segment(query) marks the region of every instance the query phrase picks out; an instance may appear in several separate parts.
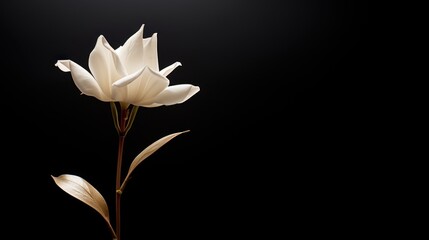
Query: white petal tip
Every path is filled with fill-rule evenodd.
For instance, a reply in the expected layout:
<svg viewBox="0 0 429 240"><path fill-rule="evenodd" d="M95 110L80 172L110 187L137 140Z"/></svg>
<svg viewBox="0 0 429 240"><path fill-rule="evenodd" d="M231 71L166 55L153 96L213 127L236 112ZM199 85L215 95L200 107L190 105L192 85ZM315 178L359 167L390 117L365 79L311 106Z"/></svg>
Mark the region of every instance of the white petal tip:
<svg viewBox="0 0 429 240"><path fill-rule="evenodd" d="M198 86L192 86L192 88L191 92L196 93L200 91L200 87Z"/></svg>
<svg viewBox="0 0 429 240"><path fill-rule="evenodd" d="M66 60L60 60L56 62L55 65L57 67L62 71L65 72L70 72L70 61Z"/></svg>

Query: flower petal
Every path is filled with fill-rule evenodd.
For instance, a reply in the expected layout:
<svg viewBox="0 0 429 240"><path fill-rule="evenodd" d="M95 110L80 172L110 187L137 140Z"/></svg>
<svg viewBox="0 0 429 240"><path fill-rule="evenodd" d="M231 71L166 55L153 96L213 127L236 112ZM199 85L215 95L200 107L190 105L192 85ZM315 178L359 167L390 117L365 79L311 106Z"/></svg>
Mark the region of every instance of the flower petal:
<svg viewBox="0 0 429 240"><path fill-rule="evenodd" d="M118 87L122 87L127 85L134 81L134 80L142 74L145 68L143 68L135 72L134 73L124 77L118 80L113 83L113 86Z"/></svg>
<svg viewBox="0 0 429 240"><path fill-rule="evenodd" d="M126 67L128 72L135 72L144 67L145 65L143 56L144 54L143 39L143 35L144 23L138 31L134 34L125 42L123 46L120 47L115 50L121 60Z"/></svg>
<svg viewBox="0 0 429 240"><path fill-rule="evenodd" d="M176 62L170 65L171 66L166 67L160 71L161 74L166 77L167 76L176 68L179 66L183 66L182 65L180 62Z"/></svg>
<svg viewBox="0 0 429 240"><path fill-rule="evenodd" d="M102 91L98 83L94 78L89 72L79 65L70 60L58 60L55 66L59 67L61 71L67 72L71 72L72 79L77 87L82 93L86 95L95 97L102 101L108 101L110 100Z"/></svg>
<svg viewBox="0 0 429 240"><path fill-rule="evenodd" d="M152 99L169 86L169 80L157 72L153 71L150 67L145 67L141 73L137 78L125 78L114 83L113 86L113 92L115 95L115 99L120 99L119 92L117 94L116 91L120 91L125 88L127 89L127 96L122 101L136 105L144 99Z"/></svg>
<svg viewBox="0 0 429 240"><path fill-rule="evenodd" d="M149 101L144 101L140 102L140 105L146 107L154 107L162 105L170 105L182 103L184 102L201 90L198 86L194 86L189 84L178 84L180 85L175 85L168 87L154 98Z"/></svg>
<svg viewBox="0 0 429 240"><path fill-rule="evenodd" d="M128 74L126 69L118 55L115 51L110 45L104 37L102 37L102 42L105 48L111 52L114 64L115 67L119 75L122 76L122 77L127 75Z"/></svg>
<svg viewBox="0 0 429 240"><path fill-rule="evenodd" d="M56 66L61 70L64 72L70 72L70 64L71 60L58 60L56 64L54 65Z"/></svg>
<svg viewBox="0 0 429 240"><path fill-rule="evenodd" d="M143 61L145 64L151 68L156 71L159 71L158 59L157 46L157 33L153 33L152 37L143 39L144 50Z"/></svg>
<svg viewBox="0 0 429 240"><path fill-rule="evenodd" d="M89 67L94 77L98 83L100 87L105 94L110 97L112 93L111 86L113 82L124 76L118 72L112 53L105 45L106 41L102 35L98 37L96 45L93 50L90 54L89 59Z"/></svg>
<svg viewBox="0 0 429 240"><path fill-rule="evenodd" d="M130 103L129 97L130 99L129 91L133 89L126 86L128 85L134 81L142 75L146 67L145 67L134 73L124 77L120 79L112 84L112 97L117 101L123 102Z"/></svg>
<svg viewBox="0 0 429 240"><path fill-rule="evenodd" d="M137 79L130 87L132 89L129 94L130 94L131 103L137 106L140 106L140 103L149 101L149 102L153 99L164 90L167 88L170 82L169 80L158 72L156 72L150 68L146 68L141 78Z"/></svg>

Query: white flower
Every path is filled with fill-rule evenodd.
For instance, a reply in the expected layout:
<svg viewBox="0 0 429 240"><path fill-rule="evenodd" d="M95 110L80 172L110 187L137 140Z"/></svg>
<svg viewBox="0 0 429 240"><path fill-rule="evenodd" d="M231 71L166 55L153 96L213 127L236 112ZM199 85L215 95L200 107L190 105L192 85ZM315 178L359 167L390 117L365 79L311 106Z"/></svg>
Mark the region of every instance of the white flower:
<svg viewBox="0 0 429 240"><path fill-rule="evenodd" d="M164 105L171 105L181 103L187 100L200 90L199 86L194 86L190 84L180 84L170 86L170 82L167 77L176 67L181 66L180 62L174 63L159 71L157 48L157 33L153 34L151 38L143 38L143 24L140 29L125 42L123 46L113 49L103 35L99 36L95 46L89 56L89 66L90 72L71 60L58 60L55 65L65 72L70 72L74 83L83 94L94 97L102 101L109 102L120 102L126 106L130 104L137 106L148 107L156 107Z"/></svg>

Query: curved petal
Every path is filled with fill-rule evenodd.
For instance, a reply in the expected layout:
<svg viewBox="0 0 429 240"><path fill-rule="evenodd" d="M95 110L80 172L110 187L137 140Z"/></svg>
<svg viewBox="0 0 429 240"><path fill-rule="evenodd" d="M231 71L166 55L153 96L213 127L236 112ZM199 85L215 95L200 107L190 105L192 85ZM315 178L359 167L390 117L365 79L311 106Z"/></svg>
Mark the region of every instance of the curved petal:
<svg viewBox="0 0 429 240"><path fill-rule="evenodd" d="M71 72L72 79L77 87L82 93L86 95L95 97L102 101L109 101L110 99L105 96L97 82L91 74L85 69L79 65L70 60L59 60L55 65L65 72Z"/></svg>
<svg viewBox="0 0 429 240"><path fill-rule="evenodd" d="M162 76L159 72L155 72L155 71L148 67L144 72L141 78L137 79L132 85L130 83L130 103L138 106L140 102L151 101L148 99L153 99L163 91L167 88L170 82L166 77Z"/></svg>
<svg viewBox="0 0 429 240"><path fill-rule="evenodd" d="M143 57L144 53L143 40L143 35L144 23L138 31L129 38L124 44L124 45L120 47L115 50L124 65L125 65L128 72L133 72L137 71L145 66Z"/></svg>
<svg viewBox="0 0 429 240"><path fill-rule="evenodd" d="M128 88L127 86L138 78L141 77L145 69L146 68L143 68L138 71L122 78L112 84L112 97L117 101L130 103L129 99L129 91L133 88Z"/></svg>
<svg viewBox="0 0 429 240"><path fill-rule="evenodd" d="M123 77L127 75L127 71L120 58L113 48L110 45L104 37L102 37L102 42L105 48L111 52L115 68L118 73L121 77Z"/></svg>
<svg viewBox="0 0 429 240"><path fill-rule="evenodd" d="M118 80L113 83L113 86L118 87L122 87L127 85L134 81L134 80L142 74L145 68L143 68L135 72L134 73L124 77Z"/></svg>
<svg viewBox="0 0 429 240"><path fill-rule="evenodd" d="M150 101L144 101L144 100L140 102L140 106L149 107L154 107L162 105L170 105L182 103L184 102L201 90L198 86L194 86L189 84L180 84L178 85L170 86L163 91L153 99Z"/></svg>
<svg viewBox="0 0 429 240"><path fill-rule="evenodd" d="M167 67L166 67L160 71L161 74L166 77L176 68L179 66L183 66L182 65L180 62L176 62L172 64Z"/></svg>
<svg viewBox="0 0 429 240"><path fill-rule="evenodd" d="M157 46L157 33L153 33L152 37L143 39L144 50L143 61L145 64L151 68L156 71L159 71L158 59Z"/></svg>
<svg viewBox="0 0 429 240"><path fill-rule="evenodd" d="M114 81L119 79L122 77L120 73L118 73L114 59L110 50L106 48L105 44L105 40L102 35L98 37L96 45L90 54L89 59L89 68L94 77L98 83L101 89L106 95L110 97L112 93L111 86Z"/></svg>
<svg viewBox="0 0 429 240"><path fill-rule="evenodd" d="M126 88L128 92L126 98L122 98L121 102L122 101L136 105L136 103L143 101L143 99L152 99L165 89L169 84L169 80L163 76L149 68L150 67L145 67L141 73L137 78L124 79L123 83L127 80L129 81L124 84L118 83L113 85L113 91L116 95L116 91L125 91L120 89ZM119 100L119 96L114 98Z"/></svg>
<svg viewBox="0 0 429 240"><path fill-rule="evenodd" d="M55 62L55 66L57 67L64 72L70 72L70 62L73 62L70 60L58 60L56 64Z"/></svg>

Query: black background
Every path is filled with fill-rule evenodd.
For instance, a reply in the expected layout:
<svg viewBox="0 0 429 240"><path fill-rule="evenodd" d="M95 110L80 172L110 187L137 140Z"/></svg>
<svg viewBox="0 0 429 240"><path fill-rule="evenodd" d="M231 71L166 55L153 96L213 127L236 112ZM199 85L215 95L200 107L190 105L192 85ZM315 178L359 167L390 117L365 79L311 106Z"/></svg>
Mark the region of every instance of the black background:
<svg viewBox="0 0 429 240"><path fill-rule="evenodd" d="M364 131L363 101L367 96L360 91L369 71L368 4L364 1L303 0L263 1L226 0L92 1L41 1L10 1L1 3L3 60L2 71L4 147L4 207L10 210L7 222L16 228L13 234L46 239L111 239L103 220L94 210L57 188L51 177L66 173L78 175L87 180L104 195L114 218L114 189L117 137L112 122L109 104L81 94L68 74L53 66L58 59L71 59L87 69L88 57L99 35L104 35L113 48L119 47L145 23L144 38L158 32L158 49L160 69L180 60L183 65L168 76L172 84L187 83L199 86L202 90L185 103L167 107L141 108L126 141L124 163L125 171L133 158L149 144L168 134L188 129L192 130L173 139L138 167L122 198L122 239L160 239L174 236L194 239L259 236L269 240L273 236L294 234L329 236L338 234L338 226L348 229L347 219L357 211L351 199L357 199L350 190L357 187L353 178L364 144L356 138Z"/></svg>

